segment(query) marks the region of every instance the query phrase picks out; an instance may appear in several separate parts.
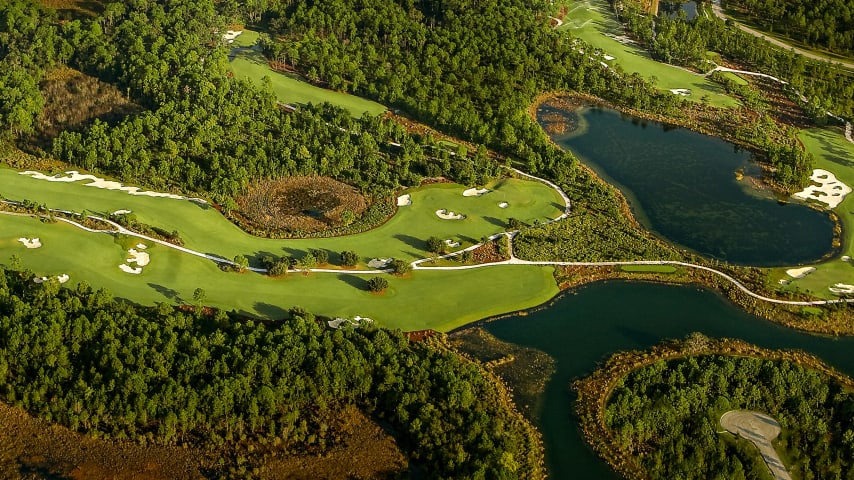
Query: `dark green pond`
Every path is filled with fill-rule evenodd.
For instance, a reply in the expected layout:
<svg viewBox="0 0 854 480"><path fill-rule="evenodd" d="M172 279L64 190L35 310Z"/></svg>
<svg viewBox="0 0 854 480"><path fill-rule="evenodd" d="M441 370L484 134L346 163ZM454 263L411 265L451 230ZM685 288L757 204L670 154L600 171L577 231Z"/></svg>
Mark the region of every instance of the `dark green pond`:
<svg viewBox="0 0 854 480"><path fill-rule="evenodd" d="M595 480L620 478L587 447L579 433L573 405L574 396L569 387L572 380L589 374L613 352L630 349L645 349L666 338L683 338L691 332L701 332L708 336L738 338L768 348L794 348L809 351L849 375L854 374L854 338L835 339L806 335L747 314L716 294L693 287L679 287L648 283L608 282L589 285L561 298L551 307L522 317L511 317L486 324L485 329L502 340L539 349L556 358L556 372L547 384L539 417L546 451L550 479Z"/></svg>
<svg viewBox="0 0 854 480"><path fill-rule="evenodd" d="M545 123L544 116L558 114L579 126L571 133L551 135L555 142L573 152L607 181L617 186L626 195L638 220L662 237L704 255L733 263L758 266L793 265L814 261L831 251L833 224L827 215L798 203L779 203L770 192L757 191L746 181L737 181L735 171L742 170L749 176L758 176L758 167L751 163L749 154L722 140L680 128L625 117L616 111L598 108L586 108L572 112L543 105L538 111L538 121Z"/></svg>

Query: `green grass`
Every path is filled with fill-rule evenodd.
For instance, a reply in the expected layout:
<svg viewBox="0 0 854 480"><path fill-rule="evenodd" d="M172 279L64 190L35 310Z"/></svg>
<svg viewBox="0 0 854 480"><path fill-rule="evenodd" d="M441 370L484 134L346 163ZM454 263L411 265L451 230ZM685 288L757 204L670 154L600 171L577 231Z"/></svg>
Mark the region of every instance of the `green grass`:
<svg viewBox="0 0 854 480"><path fill-rule="evenodd" d="M411 190L413 205L398 208L398 213L380 227L357 235L318 239L280 240L264 239L248 235L211 207L181 200L130 195L119 191L110 191L84 186L82 182L72 183L50 182L20 175L12 169L0 168L0 195L13 200L30 200L47 206L80 212L84 210L101 215L124 209L133 211L138 220L171 232L177 230L188 248L230 259L237 255L245 255L254 266L262 254L302 256L308 248L320 248L328 250L333 263L338 260L338 251L354 250L365 260L376 257L393 257L409 261L427 256L425 241L431 236L461 241L461 249L478 242L481 237L502 231L511 216L527 223L546 220L561 215L564 207L556 191L538 182L515 179L503 179L487 187L494 191L478 197L462 197L464 186L456 184L438 184ZM435 210L446 209L467 215L464 220L443 220L436 216ZM509 202L509 208L498 208L500 202Z"/></svg>
<svg viewBox="0 0 854 480"><path fill-rule="evenodd" d="M623 35L624 31L614 17L606 0L568 1L569 10L563 25L558 29L567 31L616 59L606 62L612 65L617 64L625 71L629 73L637 72L648 79L655 77L654 84L661 90L684 88L690 89L693 93L686 99L699 102L704 95L708 95L710 105L728 107L738 105L738 101L726 95L721 86L701 76L680 68L658 62L652 59L647 52L638 46L623 44L605 34Z"/></svg>
<svg viewBox="0 0 854 480"><path fill-rule="evenodd" d="M389 276L390 288L384 295L370 294L366 288L367 279L372 276L315 273L308 276L290 274L283 278L272 278L252 273L241 274L221 271L213 262L158 245L150 247L151 263L138 275L123 273L117 266L125 260L127 243L105 234L89 233L63 223L47 224L29 217L4 216L0 217L0 263L8 264L12 255L18 255L23 266L40 276L71 274L70 287L83 280L95 287L105 287L119 297L147 305L157 302L193 303L193 291L201 286L205 291L208 305L267 318L282 318L289 307L299 306L322 316L368 316L385 327L412 330L429 328L446 331L484 317L535 306L546 301L558 292L550 268L529 266L500 266L461 271L417 271L405 278ZM40 238L44 246L38 249L27 249L16 240L21 236Z"/></svg>
<svg viewBox="0 0 854 480"><path fill-rule="evenodd" d="M669 265L623 265L619 268L625 272L642 273L675 273L677 270L675 266Z"/></svg>
<svg viewBox="0 0 854 480"><path fill-rule="evenodd" d="M236 38L233 46L241 47L234 58L230 62L230 67L236 78L248 79L259 85L263 85L262 78L269 78L272 91L281 102L291 104L316 104L327 102L341 107L349 111L354 116L358 117L366 112L372 115L379 115L386 111L386 107L380 104L357 96L317 87L306 82L296 75L292 75L276 72L269 67L265 58L260 52L249 48L254 44L260 34L249 29Z"/></svg>
<svg viewBox="0 0 854 480"><path fill-rule="evenodd" d="M854 145L846 140L840 128L826 129L814 128L800 131L799 137L807 149L815 157L816 167L830 171L840 180L848 186L854 187ZM801 279L792 279L785 274L786 268L772 269L768 281L775 283L780 279L792 280L788 289L809 292L821 298L837 298L827 288L837 283L854 284L854 263L844 262L838 257L816 265L816 271ZM845 255L854 256L854 236L850 233L854 231L854 194L849 194L834 211L839 216L843 226L843 239L840 257Z"/></svg>

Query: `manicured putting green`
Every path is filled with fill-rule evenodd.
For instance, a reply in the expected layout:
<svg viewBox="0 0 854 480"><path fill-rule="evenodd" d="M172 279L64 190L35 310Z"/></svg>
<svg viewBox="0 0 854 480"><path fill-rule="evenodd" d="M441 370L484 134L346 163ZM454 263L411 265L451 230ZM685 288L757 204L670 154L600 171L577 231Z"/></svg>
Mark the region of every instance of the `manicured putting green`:
<svg viewBox="0 0 854 480"><path fill-rule="evenodd" d="M7 168L0 168L0 195L13 200L30 200L54 208L105 215L120 210L131 210L139 221L170 231L178 231L187 248L229 259L244 254L254 266L263 254L301 256L310 248L327 249L334 264L340 251L355 250L363 259L395 257L409 261L428 256L425 241L431 236L461 242L461 248L478 242L480 238L502 231L511 217L530 223L554 218L563 212L562 200L554 190L539 182L507 178L488 186L492 191L481 196L465 197L461 193L467 188L457 184L436 184L411 191L412 205L400 207L394 216L382 226L358 235L318 239L282 240L264 239L248 235L226 219L212 207L184 200L131 195L120 191L111 191L85 186L86 182L66 183L34 179ZM465 214L464 220L443 220L434 213L442 209ZM498 205L507 202L507 208Z"/></svg>
<svg viewBox="0 0 854 480"><path fill-rule="evenodd" d="M251 48L256 43L259 33L246 29L231 45L235 47L230 55L230 67L236 78L244 78L252 81L259 85L263 85L262 78L269 78L272 91L281 102L289 104L318 104L326 102L339 106L349 111L354 116L358 117L366 112L372 115L379 115L386 111L386 107L380 104L357 96L329 90L314 86L302 80L297 76L277 72L271 69L261 52Z"/></svg>
<svg viewBox="0 0 854 480"><path fill-rule="evenodd" d="M658 62L652 59L646 51L636 45L622 43L613 38L623 36L624 31L621 25L616 21L607 1L602 0L567 1L568 12L559 31L566 31L613 57L613 60L601 59L611 65L618 64L625 71L629 73L637 72L649 79L655 78L654 83L661 90L680 89L690 89L692 94L684 98L699 102L706 94L711 105L728 107L738 105L738 101L724 94L722 87L702 76L680 68Z"/></svg>
<svg viewBox="0 0 854 480"><path fill-rule="evenodd" d="M8 264L12 255L17 255L23 266L40 276L70 275L69 287L83 280L95 287L106 287L118 297L146 305L158 302L193 304L193 290L203 288L206 294L205 304L267 318L282 318L289 307L299 306L320 315L352 317L358 315L372 318L383 326L405 330L432 329L446 331L481 318L535 306L545 302L558 292L550 268L512 265L456 271L417 271L404 278L388 276L390 287L383 296L367 292L366 284L371 275L316 273L307 276L291 274L283 278L274 278L252 273L241 274L221 271L213 262L158 245L147 248L151 261L139 275L127 274L117 267L126 260L128 243L107 234L89 233L63 223L47 224L32 218L1 215L0 220L0 263ZM38 249L28 249L16 240L20 237L40 238L44 246Z"/></svg>
<svg viewBox="0 0 854 480"><path fill-rule="evenodd" d="M854 262L841 260L842 256L854 256L854 202L854 194L850 194L833 210L840 218L844 229L842 250L836 258L814 265L817 270L800 279L793 279L785 274L785 268L773 269L769 275L769 282L775 283L782 279L790 281L788 288L794 290L807 291L821 298L838 298L828 288L838 283L854 285ZM815 157L815 168L829 170L841 181L854 189L854 144L846 140L841 127L834 128L816 128L800 131L799 137L808 151Z"/></svg>

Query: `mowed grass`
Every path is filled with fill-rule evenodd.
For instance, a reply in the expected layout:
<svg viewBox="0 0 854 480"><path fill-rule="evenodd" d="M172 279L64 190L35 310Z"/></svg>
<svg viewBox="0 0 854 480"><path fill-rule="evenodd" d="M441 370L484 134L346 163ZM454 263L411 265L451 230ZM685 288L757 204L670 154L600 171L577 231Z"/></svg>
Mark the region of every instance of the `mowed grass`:
<svg viewBox="0 0 854 480"><path fill-rule="evenodd" d="M704 95L708 95L709 104L722 107L738 106L737 100L725 94L721 86L702 76L677 67L658 62L652 59L647 52L637 45L622 43L606 35L624 36L623 27L617 21L606 0L567 1L568 10L564 23L558 30L566 31L615 58L610 61L601 60L611 65L618 65L628 73L636 72L648 79L655 77L654 83L660 90L680 89L685 88L691 90L691 95L684 98L699 103Z"/></svg>
<svg viewBox="0 0 854 480"><path fill-rule="evenodd" d="M781 279L792 280L788 288L811 293L822 298L837 298L828 288L837 283L854 285L854 263L842 261L841 256L854 256L854 194L850 194L833 210L839 216L843 226L843 239L841 253L835 258L816 265L816 271L800 279L793 279L784 273L786 268L772 269L768 282L776 283ZM849 187L854 187L854 144L846 140L840 128L814 128L800 131L799 137L808 151L814 156L817 168L828 170Z"/></svg>
<svg viewBox="0 0 854 480"><path fill-rule="evenodd" d="M289 104L318 104L326 102L339 106L349 111L354 117L359 117L365 113L372 115L378 115L383 113L388 109L380 104L357 96L317 87L306 82L296 75L290 75L274 71L269 66L266 59L261 52L250 48L254 45L259 35L257 31L246 30L234 40L232 46L237 48L233 50L230 56L230 67L236 78L248 79L259 85L263 85L262 78L269 78L272 91L281 102Z"/></svg>
<svg viewBox="0 0 854 480"><path fill-rule="evenodd" d="M382 226L357 235L329 238L284 240L264 239L248 235L211 207L184 200L131 195L120 191L111 191L85 186L86 182L66 183L34 179L7 168L0 168L0 195L13 200L29 200L55 208L104 215L120 210L131 210L139 221L171 232L177 230L188 248L230 259L238 255L246 255L252 265L259 265L260 256L267 254L301 257L310 248L329 250L332 263L338 262L338 253L345 250L355 250L363 259L395 257L409 261L429 256L426 251L426 239L432 236L461 242L461 248L477 243L483 237L502 231L511 217L530 223L547 220L562 214L564 207L558 193L540 182L507 178L487 186L494 190L482 196L464 197L461 193L467 188L457 184L435 184L410 191L413 205L398 208L397 213ZM464 220L443 220L434 213L441 208L466 215ZM503 202L510 204L506 209L498 206Z"/></svg>
<svg viewBox="0 0 854 480"><path fill-rule="evenodd" d="M290 307L299 306L319 315L350 317L357 315L370 317L384 327L414 330L430 328L444 332L481 318L535 306L545 302L558 292L551 268L531 266L500 266L457 271L416 271L404 278L386 275L391 286L383 295L367 292L367 280L373 276L330 273L292 274L282 278L271 278L260 274L223 272L213 262L158 245L149 247L151 262L140 275L127 274L117 267L126 259L126 247L136 240L121 241L110 235L86 232L64 223L47 224L30 217L15 217L4 215L0 217L0 263L9 264L12 255L18 255L23 266L39 276L71 275L70 288L82 280L96 288L105 287L118 297L145 305L161 302L194 304L193 292L197 287L205 289L207 305L265 318L283 318ZM16 239L22 236L41 239L43 246L38 249L27 249Z"/></svg>

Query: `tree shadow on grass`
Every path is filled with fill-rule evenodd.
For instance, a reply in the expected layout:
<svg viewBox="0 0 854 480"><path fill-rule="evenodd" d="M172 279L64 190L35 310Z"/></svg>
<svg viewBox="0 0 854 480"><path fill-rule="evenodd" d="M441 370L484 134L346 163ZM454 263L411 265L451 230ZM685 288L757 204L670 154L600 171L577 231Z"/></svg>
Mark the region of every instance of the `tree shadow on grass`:
<svg viewBox="0 0 854 480"><path fill-rule="evenodd" d="M485 216L484 215L483 219L489 223L495 226L499 227L503 229L507 227L507 222L503 221L502 220L495 217Z"/></svg>
<svg viewBox="0 0 854 480"><path fill-rule="evenodd" d="M409 235L401 234L395 234L394 238L399 240L403 242L407 245L413 248L420 250L426 250L427 246L426 241Z"/></svg>
<svg viewBox="0 0 854 480"><path fill-rule="evenodd" d="M368 284L368 280L361 276L355 275L341 274L343 275L338 275L338 279L349 285L354 287L362 291L369 291Z"/></svg>
<svg viewBox="0 0 854 480"><path fill-rule="evenodd" d="M290 317L288 311L278 306L262 302L254 302L253 307L257 313L272 320L282 320Z"/></svg>
<svg viewBox="0 0 854 480"><path fill-rule="evenodd" d="M166 287L162 285L152 283L148 283L147 285L166 298L180 303L183 303L181 299L180 299L176 290Z"/></svg>
<svg viewBox="0 0 854 480"><path fill-rule="evenodd" d="M838 164L845 167L854 167L854 161L848 160L848 152L844 149L836 145L822 135L817 138L822 147L827 153L826 155L827 159L834 163Z"/></svg>

